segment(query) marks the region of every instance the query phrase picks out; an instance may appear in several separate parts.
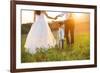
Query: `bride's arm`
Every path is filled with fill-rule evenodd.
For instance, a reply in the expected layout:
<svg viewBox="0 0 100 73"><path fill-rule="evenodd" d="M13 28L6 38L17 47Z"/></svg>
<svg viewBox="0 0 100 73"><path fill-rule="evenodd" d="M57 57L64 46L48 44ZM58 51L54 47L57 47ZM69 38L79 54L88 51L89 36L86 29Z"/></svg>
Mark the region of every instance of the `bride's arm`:
<svg viewBox="0 0 100 73"><path fill-rule="evenodd" d="M49 16L44 10L44 14L47 15L45 16L51 19L57 19L57 17L53 17L55 18Z"/></svg>

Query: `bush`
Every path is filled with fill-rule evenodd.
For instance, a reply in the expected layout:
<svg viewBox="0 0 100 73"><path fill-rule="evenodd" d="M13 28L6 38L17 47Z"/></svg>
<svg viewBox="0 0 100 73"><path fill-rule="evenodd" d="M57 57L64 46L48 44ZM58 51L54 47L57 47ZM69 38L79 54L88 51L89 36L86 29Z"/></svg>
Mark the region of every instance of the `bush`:
<svg viewBox="0 0 100 73"><path fill-rule="evenodd" d="M21 27L21 34L27 34L29 31L31 27L32 23L28 23L26 24L22 24Z"/></svg>

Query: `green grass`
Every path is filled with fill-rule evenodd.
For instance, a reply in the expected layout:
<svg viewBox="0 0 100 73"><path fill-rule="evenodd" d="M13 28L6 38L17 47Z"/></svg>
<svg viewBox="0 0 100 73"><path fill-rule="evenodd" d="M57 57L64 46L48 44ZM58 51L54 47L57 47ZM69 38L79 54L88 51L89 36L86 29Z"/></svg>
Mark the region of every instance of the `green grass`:
<svg viewBox="0 0 100 73"><path fill-rule="evenodd" d="M79 60L85 60L90 59L90 39L88 34L84 33L84 34L75 35L75 42L73 46L69 47L66 45L66 41L64 44L64 49L56 48L58 47L53 48L49 48L48 50L41 49L34 54L30 54L26 52L25 53L24 43L25 45L26 36L24 33L21 38L22 38L21 41L21 46L22 44L21 49L21 61L22 63L31 62L36 62L51 61L64 61Z"/></svg>

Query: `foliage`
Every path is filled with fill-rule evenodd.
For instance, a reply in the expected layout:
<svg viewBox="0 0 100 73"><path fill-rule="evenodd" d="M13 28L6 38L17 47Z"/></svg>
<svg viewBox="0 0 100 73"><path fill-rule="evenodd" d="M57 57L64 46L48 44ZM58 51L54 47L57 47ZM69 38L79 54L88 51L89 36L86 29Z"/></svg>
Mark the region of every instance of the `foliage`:
<svg viewBox="0 0 100 73"><path fill-rule="evenodd" d="M21 48L21 62L24 62L22 63L27 62L36 62L51 61L64 61L79 60L85 60L90 59L90 41L89 34L85 33L80 34L76 35L75 36L75 42L72 46L68 47L67 43L66 45L66 40L64 44L64 49L61 49L56 47L52 48L48 48L48 50L46 50L42 48L38 50L35 54L30 54L26 52L25 51L24 45L25 43L26 38L26 34L22 34L21 39L21 45L22 43Z"/></svg>
<svg viewBox="0 0 100 73"><path fill-rule="evenodd" d="M27 34L29 31L31 27L32 23L28 23L26 24L22 24L21 27L21 34Z"/></svg>

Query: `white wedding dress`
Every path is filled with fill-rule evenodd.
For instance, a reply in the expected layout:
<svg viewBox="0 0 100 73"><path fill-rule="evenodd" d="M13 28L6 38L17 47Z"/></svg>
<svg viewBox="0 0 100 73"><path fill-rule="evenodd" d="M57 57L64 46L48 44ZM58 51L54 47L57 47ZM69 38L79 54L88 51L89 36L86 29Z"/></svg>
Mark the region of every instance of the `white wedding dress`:
<svg viewBox="0 0 100 73"><path fill-rule="evenodd" d="M24 47L26 48L26 52L30 52L28 53L32 54L36 53L37 49L38 48L42 48L47 49L51 47L54 47L56 45L56 41L52 33L47 21L44 13L39 14L41 15L36 15L36 18L34 24L32 24L31 28L27 36L26 41Z"/></svg>

